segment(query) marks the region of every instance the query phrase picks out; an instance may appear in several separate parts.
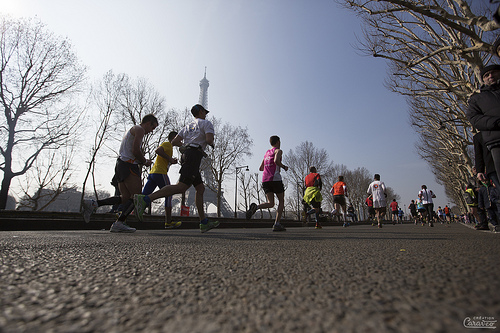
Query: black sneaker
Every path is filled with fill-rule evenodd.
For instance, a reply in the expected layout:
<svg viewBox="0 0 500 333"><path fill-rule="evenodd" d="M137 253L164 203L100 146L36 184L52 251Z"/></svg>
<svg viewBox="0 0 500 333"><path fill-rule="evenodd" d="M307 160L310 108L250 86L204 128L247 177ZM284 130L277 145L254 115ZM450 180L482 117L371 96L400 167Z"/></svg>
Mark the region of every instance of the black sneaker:
<svg viewBox="0 0 500 333"><path fill-rule="evenodd" d="M274 224L272 231L274 232L285 231L286 231L286 229L283 225L279 224Z"/></svg>
<svg viewBox="0 0 500 333"><path fill-rule="evenodd" d="M252 203L246 213L246 219L249 220L250 220L253 215L254 215L257 210L257 204L253 203Z"/></svg>

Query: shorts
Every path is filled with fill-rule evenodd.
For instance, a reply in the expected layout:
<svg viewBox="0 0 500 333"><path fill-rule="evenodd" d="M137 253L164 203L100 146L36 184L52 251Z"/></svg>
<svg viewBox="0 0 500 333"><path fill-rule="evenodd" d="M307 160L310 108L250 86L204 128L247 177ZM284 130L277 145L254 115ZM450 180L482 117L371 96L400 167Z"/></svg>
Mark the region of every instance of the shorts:
<svg viewBox="0 0 500 333"><path fill-rule="evenodd" d="M398 211L396 210L392 210L392 215L398 215Z"/></svg>
<svg viewBox="0 0 500 333"><path fill-rule="evenodd" d="M312 200L310 203L310 205L314 208L320 208L321 206L321 202L315 201L317 200Z"/></svg>
<svg viewBox="0 0 500 333"><path fill-rule="evenodd" d="M374 208L374 210L380 214L385 214L386 212L386 207L377 207L379 208Z"/></svg>
<svg viewBox="0 0 500 333"><path fill-rule="evenodd" d="M375 215L375 210L371 205L369 208L368 206L368 211L369 215Z"/></svg>
<svg viewBox="0 0 500 333"><path fill-rule="evenodd" d="M170 181L168 175L165 174L151 173L148 176L146 184L145 184L143 189L142 194L147 195L148 195L154 192L154 191L157 187L161 189L165 186L170 185ZM172 207L172 196L170 196L165 198L165 207Z"/></svg>
<svg viewBox="0 0 500 333"><path fill-rule="evenodd" d="M336 203L342 206L346 206L346 200L344 195L334 195L333 197L333 201L334 205Z"/></svg>
<svg viewBox="0 0 500 333"><path fill-rule="evenodd" d="M124 182L131 174L135 176L140 177L140 169L138 164L134 164L123 161L122 160L118 158L115 167L115 177L114 177L118 183Z"/></svg>
<svg viewBox="0 0 500 333"><path fill-rule="evenodd" d="M203 183L200 171L200 167L201 161L203 157L203 152L198 149L192 148L188 148L182 153L181 158L181 165L179 181L180 182L189 186L196 186Z"/></svg>
<svg viewBox="0 0 500 333"><path fill-rule="evenodd" d="M418 215L417 211L411 211L412 218L413 217L417 217Z"/></svg>
<svg viewBox="0 0 500 333"><path fill-rule="evenodd" d="M271 181L267 182L263 182L262 184L262 187L265 193L272 193L270 192L277 194L284 193L285 191L284 186L282 181Z"/></svg>

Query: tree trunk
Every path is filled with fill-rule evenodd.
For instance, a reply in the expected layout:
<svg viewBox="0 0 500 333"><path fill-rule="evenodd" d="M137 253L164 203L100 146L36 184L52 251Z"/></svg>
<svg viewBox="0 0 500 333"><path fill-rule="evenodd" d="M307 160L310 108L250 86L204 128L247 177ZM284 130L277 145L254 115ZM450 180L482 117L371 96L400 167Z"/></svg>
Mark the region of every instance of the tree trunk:
<svg viewBox="0 0 500 333"><path fill-rule="evenodd" d="M11 182L13 178L12 172L8 171L10 170L5 170L4 175L4 177L2 181L2 185L0 191L0 210L2 210L6 209L7 202L8 198L8 194Z"/></svg>

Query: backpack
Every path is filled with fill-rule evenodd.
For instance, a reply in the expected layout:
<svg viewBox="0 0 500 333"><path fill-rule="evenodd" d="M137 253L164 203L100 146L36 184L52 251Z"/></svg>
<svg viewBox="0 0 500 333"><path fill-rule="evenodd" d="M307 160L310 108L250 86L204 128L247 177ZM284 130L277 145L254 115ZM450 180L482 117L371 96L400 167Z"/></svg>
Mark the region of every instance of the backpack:
<svg viewBox="0 0 500 333"><path fill-rule="evenodd" d="M463 196L465 200L467 205L474 205L476 202L475 198L473 197L469 191L465 191L467 192L464 192Z"/></svg>

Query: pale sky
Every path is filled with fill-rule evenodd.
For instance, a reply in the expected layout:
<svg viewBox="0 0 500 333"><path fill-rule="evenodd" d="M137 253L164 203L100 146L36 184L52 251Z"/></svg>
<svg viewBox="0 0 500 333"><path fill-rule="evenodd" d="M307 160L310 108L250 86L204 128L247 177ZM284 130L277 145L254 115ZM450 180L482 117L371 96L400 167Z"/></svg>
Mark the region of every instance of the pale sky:
<svg viewBox="0 0 500 333"><path fill-rule="evenodd" d="M418 157L414 145L417 138L409 124L407 106L402 96L389 92L384 86L387 65L383 60L362 56L354 49L360 33L361 22L352 12L339 8L333 0L143 0L139 1L123 0L0 0L0 11L13 17L37 17L55 34L68 37L82 63L89 67L88 76L91 81L101 78L109 70L147 79L166 100L167 108L185 109L198 102L200 81L207 66L209 109L212 115L232 124L247 127L254 142L253 157L247 160L251 172L257 172L271 135L280 135L286 165L286 153L306 140L326 150L334 164L344 164L350 169L365 167L373 174L379 172L383 181L401 196L400 205L407 207L411 199L415 199L421 185L425 184L436 193L435 206L443 206L450 202L444 193L444 188L436 183L428 165ZM228 203L234 204L234 182L225 184ZM171 182L176 182L179 175L170 173ZM110 192L109 179L102 181Z"/></svg>

